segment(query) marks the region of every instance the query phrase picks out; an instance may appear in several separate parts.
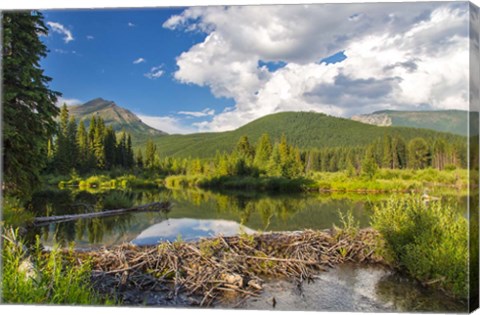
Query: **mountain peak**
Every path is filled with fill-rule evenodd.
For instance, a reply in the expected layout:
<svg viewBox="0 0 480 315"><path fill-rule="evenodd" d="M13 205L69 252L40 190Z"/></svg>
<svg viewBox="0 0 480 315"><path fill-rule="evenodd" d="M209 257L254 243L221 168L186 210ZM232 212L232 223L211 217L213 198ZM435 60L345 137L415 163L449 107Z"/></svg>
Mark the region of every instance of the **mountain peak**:
<svg viewBox="0 0 480 315"><path fill-rule="evenodd" d="M107 126L112 126L116 132L124 130L132 135L132 140L140 140L146 137L162 135L167 134L164 132L153 128L145 124L133 113L127 109L117 105L114 101L106 100L100 97L98 97L81 105L69 107L70 113L75 117L77 121L84 120L85 125L88 125L92 116L96 115L102 118Z"/></svg>

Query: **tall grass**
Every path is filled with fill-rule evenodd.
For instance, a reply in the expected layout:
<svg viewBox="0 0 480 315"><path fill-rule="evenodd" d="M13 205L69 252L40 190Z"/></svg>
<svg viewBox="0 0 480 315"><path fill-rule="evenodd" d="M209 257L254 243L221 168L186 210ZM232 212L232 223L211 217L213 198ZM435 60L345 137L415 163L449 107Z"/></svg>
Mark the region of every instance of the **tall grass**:
<svg viewBox="0 0 480 315"><path fill-rule="evenodd" d="M24 206L22 202L19 198L12 196L4 195L2 201L2 221L6 224L10 226L17 227L24 225L33 221L34 217L33 213L25 210Z"/></svg>
<svg viewBox="0 0 480 315"><path fill-rule="evenodd" d="M70 253L62 253L56 246L51 252L42 252L38 237L31 254L29 254L23 241L17 237L18 233L11 229L6 229L2 238L2 263L3 267L2 274L2 287L1 294L3 303L20 304L67 304L71 305L111 304L110 300L104 300L98 297L90 285L90 268L89 264L78 265Z"/></svg>
<svg viewBox="0 0 480 315"><path fill-rule="evenodd" d="M372 224L381 234L386 242L387 251L392 262L423 283L439 287L459 297L465 298L468 293L468 225L467 219L461 215L458 211L450 206L439 201L427 203L419 197L411 195L406 197L394 197L374 208L374 213L372 219Z"/></svg>

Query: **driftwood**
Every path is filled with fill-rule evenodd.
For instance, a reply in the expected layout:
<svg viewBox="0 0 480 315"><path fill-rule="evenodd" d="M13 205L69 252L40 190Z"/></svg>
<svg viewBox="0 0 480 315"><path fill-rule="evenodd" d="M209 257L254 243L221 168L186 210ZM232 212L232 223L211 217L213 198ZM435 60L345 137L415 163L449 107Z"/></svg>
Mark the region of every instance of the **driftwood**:
<svg viewBox="0 0 480 315"><path fill-rule="evenodd" d="M66 215L54 216L40 217L36 217L33 222L35 226L40 226L53 223L63 222L75 220L80 219L88 219L92 218L113 216L127 213L135 211L135 212L142 211L168 211L171 207L171 202L155 202L153 203L147 204L130 208L110 210L106 210L97 212L86 213Z"/></svg>

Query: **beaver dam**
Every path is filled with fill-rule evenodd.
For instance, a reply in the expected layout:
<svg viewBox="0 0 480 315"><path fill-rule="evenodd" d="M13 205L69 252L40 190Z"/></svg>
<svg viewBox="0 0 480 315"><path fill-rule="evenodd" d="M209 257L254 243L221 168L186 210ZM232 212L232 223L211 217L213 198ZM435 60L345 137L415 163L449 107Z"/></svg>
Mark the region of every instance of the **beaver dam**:
<svg viewBox="0 0 480 315"><path fill-rule="evenodd" d="M295 281L300 285L305 281L313 281L316 273L327 270L335 265L347 262L367 264L375 263L380 264L384 263L383 259L375 253L378 243L378 234L372 229L364 229L354 232L336 229L328 231L319 231L307 230L300 232L254 234L228 237L219 236L192 242L167 242L154 246L137 246L125 244L99 250L75 252L80 263L91 262L93 267L92 277L96 289L99 293L111 296L123 304L138 305L152 304L163 305L182 305L213 306L217 303L235 298L240 304L250 297L258 296L263 288L264 279L273 278L286 278Z"/></svg>

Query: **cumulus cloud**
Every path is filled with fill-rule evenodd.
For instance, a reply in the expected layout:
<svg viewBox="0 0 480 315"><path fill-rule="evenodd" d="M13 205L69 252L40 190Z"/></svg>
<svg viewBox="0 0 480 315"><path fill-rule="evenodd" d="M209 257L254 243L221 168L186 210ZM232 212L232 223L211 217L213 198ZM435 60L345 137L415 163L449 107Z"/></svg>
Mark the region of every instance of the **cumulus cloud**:
<svg viewBox="0 0 480 315"><path fill-rule="evenodd" d="M140 57L140 58L137 59L133 61L133 64L137 64L142 63L147 61L145 59Z"/></svg>
<svg viewBox="0 0 480 315"><path fill-rule="evenodd" d="M144 74L144 76L150 79L157 79L163 76L164 72L163 69L162 71L163 65L159 65L161 66L156 66L151 68L149 72Z"/></svg>
<svg viewBox="0 0 480 315"><path fill-rule="evenodd" d="M205 41L194 45L177 57L178 70L173 75L178 82L208 87L214 96L230 98L236 102L234 108L218 113L208 120L194 124L201 131L216 131L232 129L259 117L281 111L316 111L338 116L345 116L383 109L425 109L468 108L468 5L464 3L376 3L372 4L338 4L279 6L192 7L167 20L162 26L175 31L197 31L206 33ZM334 64L320 61L342 50L347 59ZM283 67L270 71L264 63L282 63Z"/></svg>
<svg viewBox="0 0 480 315"><path fill-rule="evenodd" d="M136 113L136 115L146 124L151 127L171 134L184 134L193 133L197 130L189 126L183 125L179 119L174 117L168 116L150 116Z"/></svg>
<svg viewBox="0 0 480 315"><path fill-rule="evenodd" d="M65 43L69 43L69 42L74 40L74 38L71 31L61 24L56 22L48 21L46 24L50 27L53 32L58 33L64 35L64 39Z"/></svg>

